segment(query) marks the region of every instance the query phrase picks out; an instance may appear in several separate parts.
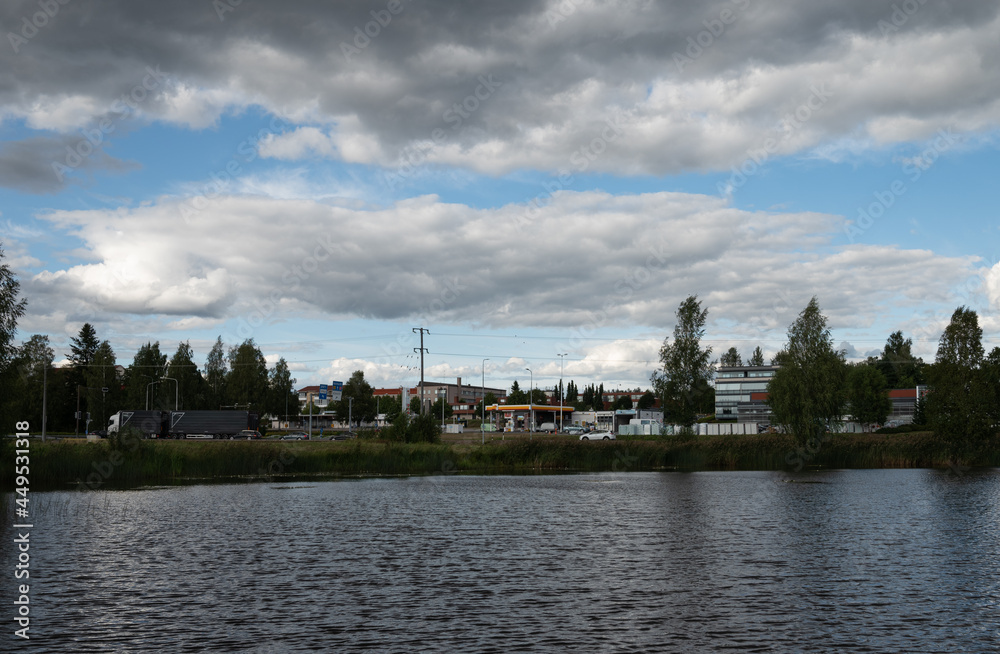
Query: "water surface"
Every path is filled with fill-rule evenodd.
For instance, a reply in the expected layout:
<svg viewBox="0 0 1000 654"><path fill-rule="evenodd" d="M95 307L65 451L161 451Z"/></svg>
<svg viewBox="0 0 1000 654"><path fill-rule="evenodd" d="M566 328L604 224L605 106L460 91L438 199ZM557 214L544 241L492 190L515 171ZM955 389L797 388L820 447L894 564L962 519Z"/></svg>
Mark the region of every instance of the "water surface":
<svg viewBox="0 0 1000 654"><path fill-rule="evenodd" d="M25 652L354 652L715 652L1000 652L1000 471L876 470L791 474L776 472L621 473L550 476L454 476L173 487L122 491L34 493L31 538L31 641L12 640L14 582L9 575L0 592L7 615L5 641ZM7 496L3 533L5 570L14 569L12 498Z"/></svg>

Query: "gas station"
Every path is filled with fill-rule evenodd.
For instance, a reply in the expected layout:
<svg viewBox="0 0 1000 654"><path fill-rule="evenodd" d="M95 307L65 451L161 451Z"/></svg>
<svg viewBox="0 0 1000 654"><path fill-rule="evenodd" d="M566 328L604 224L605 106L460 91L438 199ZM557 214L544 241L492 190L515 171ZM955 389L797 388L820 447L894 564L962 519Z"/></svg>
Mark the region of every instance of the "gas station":
<svg viewBox="0 0 1000 654"><path fill-rule="evenodd" d="M537 431L540 424L551 423L555 424L557 431L570 424L568 419L575 410L570 406L559 406L532 404L518 404L512 405L495 404L486 406L486 411L491 412L498 431Z"/></svg>

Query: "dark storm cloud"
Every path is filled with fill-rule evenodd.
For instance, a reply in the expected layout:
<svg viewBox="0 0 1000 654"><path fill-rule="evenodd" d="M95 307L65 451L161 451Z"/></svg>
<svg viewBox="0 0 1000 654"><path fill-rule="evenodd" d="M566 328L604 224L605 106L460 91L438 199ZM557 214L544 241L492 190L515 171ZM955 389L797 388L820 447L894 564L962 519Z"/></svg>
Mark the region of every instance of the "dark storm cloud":
<svg viewBox="0 0 1000 654"><path fill-rule="evenodd" d="M272 111L328 125L331 142L324 150L351 161L394 165L406 148L443 129L448 145L428 160L498 173L526 166L550 170L570 167L573 154L594 141L606 119L622 120L624 136L592 168L625 173L659 173L729 168L806 98L812 85L831 81L832 104L786 141L776 154L793 153L856 134L882 142L924 138L946 124L977 131L995 125L1000 83L996 67L1000 46L989 30L997 15L998 2L954 3L888 0L828 3L737 0L661 3L630 1L596 4L573 1L477 3L394 0L367 2L181 0L176 2L70 1L32 31L24 26L40 11L38 1L3 4L0 21L8 30L0 55L0 108L36 127L63 130L75 127L66 115L111 102L155 65L170 78L161 89L165 102L143 108L152 117L203 128L228 108L259 104ZM921 36L950 35L941 52L929 51ZM496 80L486 100L480 92L481 79ZM921 77L930 66L944 67L931 79ZM181 99L203 98L204 105L181 103Z"/></svg>
<svg viewBox="0 0 1000 654"><path fill-rule="evenodd" d="M56 193L72 183L86 179L89 174L97 170L106 170L114 172L122 172L136 168L137 164L121 160L111 156L91 143L84 136L68 134L51 137L39 137L0 144L0 186L30 193Z"/></svg>

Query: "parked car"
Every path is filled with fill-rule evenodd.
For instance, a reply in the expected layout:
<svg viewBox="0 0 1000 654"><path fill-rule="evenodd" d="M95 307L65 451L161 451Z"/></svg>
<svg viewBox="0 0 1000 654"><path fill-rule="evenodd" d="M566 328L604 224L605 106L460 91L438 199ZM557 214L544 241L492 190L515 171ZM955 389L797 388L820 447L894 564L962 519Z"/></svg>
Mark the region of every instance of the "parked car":
<svg viewBox="0 0 1000 654"><path fill-rule="evenodd" d="M610 432L604 431L606 432L594 432L582 434L580 437L580 440L615 440L616 438L614 434Z"/></svg>
<svg viewBox="0 0 1000 654"><path fill-rule="evenodd" d="M308 440L308 435L304 432L292 432L280 436L281 440Z"/></svg>
<svg viewBox="0 0 1000 654"><path fill-rule="evenodd" d="M577 426L568 426L563 429L562 433L570 435L581 435L587 432L583 427Z"/></svg>

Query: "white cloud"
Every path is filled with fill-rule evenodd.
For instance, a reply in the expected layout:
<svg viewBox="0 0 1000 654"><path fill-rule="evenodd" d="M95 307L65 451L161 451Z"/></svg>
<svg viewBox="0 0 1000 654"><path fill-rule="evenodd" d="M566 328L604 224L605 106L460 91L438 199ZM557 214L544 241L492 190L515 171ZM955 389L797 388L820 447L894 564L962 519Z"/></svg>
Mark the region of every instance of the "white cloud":
<svg viewBox="0 0 1000 654"><path fill-rule="evenodd" d="M262 157L267 157L288 160L298 159L313 155L331 158L336 157L337 149L332 138L327 134L315 127L301 127L290 132L276 135L272 134L263 139L260 145L260 153Z"/></svg>
<svg viewBox="0 0 1000 654"><path fill-rule="evenodd" d="M818 295L834 326L856 326L892 307L912 310L930 301L949 302L953 287L975 273L973 258L942 257L931 252L870 245L833 246L843 228L843 218L818 213L741 212L715 197L677 193L614 196L599 192L559 192L540 210L519 203L488 210L441 202L432 196L403 201L383 209L358 209L310 201L228 196L205 201L202 211L193 212L177 197L129 210L54 212L46 217L58 228L76 233L90 262L41 272L29 281L43 312L54 306L100 306L104 311L147 316L162 314L212 320L239 319L253 326L296 315L422 320L443 323L471 322L485 326L534 326L586 331L634 324L658 328L672 324L677 304L689 294L698 294L716 320L728 320L734 333L751 339L787 326L812 295Z"/></svg>

